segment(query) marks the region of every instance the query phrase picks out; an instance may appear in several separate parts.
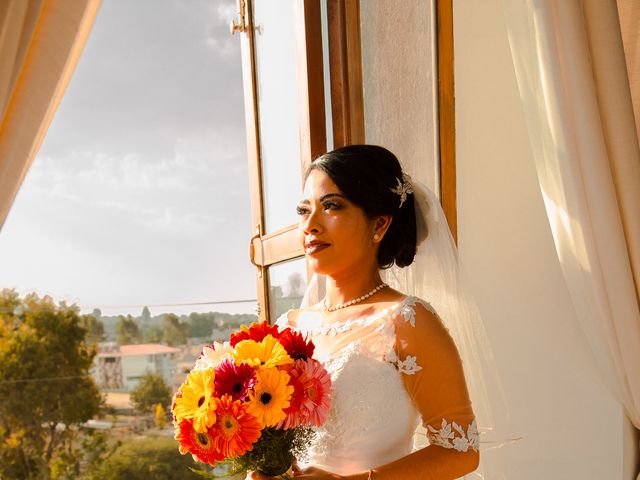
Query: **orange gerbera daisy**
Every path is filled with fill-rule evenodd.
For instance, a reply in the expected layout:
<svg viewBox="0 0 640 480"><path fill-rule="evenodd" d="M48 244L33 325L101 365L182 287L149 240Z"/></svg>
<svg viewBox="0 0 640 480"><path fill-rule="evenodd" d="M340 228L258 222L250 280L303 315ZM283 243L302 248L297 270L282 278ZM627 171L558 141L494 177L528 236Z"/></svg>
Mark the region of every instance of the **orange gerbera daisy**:
<svg viewBox="0 0 640 480"><path fill-rule="evenodd" d="M214 428L211 428L204 432L197 432L193 427L192 421L187 420L183 420L177 426L174 438L179 442L179 452L184 455L190 452L194 460L212 465L219 461L225 459L216 448L214 440Z"/></svg>
<svg viewBox="0 0 640 480"><path fill-rule="evenodd" d="M256 417L247 412L247 407L239 400L234 400L229 394L225 394L220 398L216 398L217 408L217 422L213 428L215 449L227 458L234 458L242 455L247 451L251 451L254 444L261 435L261 430L262 426Z"/></svg>
<svg viewBox="0 0 640 480"><path fill-rule="evenodd" d="M254 387L253 391L249 393L248 412L257 417L262 426L274 426L286 417L284 409L290 406L290 401L294 391L294 387L289 385L290 375L284 371L281 371L276 368L257 370L257 383Z"/></svg>

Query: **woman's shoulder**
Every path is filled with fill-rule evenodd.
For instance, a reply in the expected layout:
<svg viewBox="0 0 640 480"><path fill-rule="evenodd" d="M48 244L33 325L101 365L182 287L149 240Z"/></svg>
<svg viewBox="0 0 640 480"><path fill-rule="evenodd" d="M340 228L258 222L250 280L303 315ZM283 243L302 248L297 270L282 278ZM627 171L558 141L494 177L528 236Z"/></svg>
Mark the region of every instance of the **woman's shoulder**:
<svg viewBox="0 0 640 480"><path fill-rule="evenodd" d="M435 309L430 302L422 298L410 295L407 295L399 302L396 310L398 314L402 316L404 320L411 324L413 326L415 326L415 319L419 316L437 317L438 315Z"/></svg>
<svg viewBox="0 0 640 480"><path fill-rule="evenodd" d="M281 328L288 327L296 328L298 324L301 317L305 315L312 314L319 315L321 312L319 304L317 306L313 306L304 308L290 309L280 315L276 321L276 325L277 325Z"/></svg>

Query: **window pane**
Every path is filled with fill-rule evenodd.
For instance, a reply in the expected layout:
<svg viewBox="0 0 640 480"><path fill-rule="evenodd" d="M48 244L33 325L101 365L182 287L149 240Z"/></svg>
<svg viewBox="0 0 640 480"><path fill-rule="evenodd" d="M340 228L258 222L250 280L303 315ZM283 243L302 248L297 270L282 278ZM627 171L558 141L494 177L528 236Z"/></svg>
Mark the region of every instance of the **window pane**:
<svg viewBox="0 0 640 480"><path fill-rule="evenodd" d="M306 286L306 262L304 257L300 257L296 259L276 264L269 268L269 272L270 286L269 291L271 308L270 315L271 322L275 322L280 315L291 309L299 308Z"/></svg>
<svg viewBox="0 0 640 480"><path fill-rule="evenodd" d="M255 0L253 6L255 33L255 55L259 127L264 196L265 220L265 231L271 232L296 222L295 207L301 193L300 149L296 76L296 43L294 25L293 2L275 2L268 0Z"/></svg>

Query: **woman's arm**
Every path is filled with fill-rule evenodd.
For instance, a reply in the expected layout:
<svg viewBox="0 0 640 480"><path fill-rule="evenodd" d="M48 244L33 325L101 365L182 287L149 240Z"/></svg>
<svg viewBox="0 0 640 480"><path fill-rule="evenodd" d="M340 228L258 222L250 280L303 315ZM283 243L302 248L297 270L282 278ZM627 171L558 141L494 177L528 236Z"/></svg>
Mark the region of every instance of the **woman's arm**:
<svg viewBox="0 0 640 480"><path fill-rule="evenodd" d="M449 450L436 445L430 445L388 464L372 469L370 478L368 471L342 476L325 471L316 467L307 468L302 475L298 474L294 478L301 480L366 480L370 479L375 480L452 480L457 479L475 470L479 463L479 453L473 450L462 453L457 451ZM269 480L267 477L251 477L258 480Z"/></svg>
<svg viewBox="0 0 640 480"><path fill-rule="evenodd" d="M431 445L372 471L372 478L380 480L409 479L445 480L458 478L475 470L479 463L478 433L459 354L452 338L440 319L432 310L421 303L405 307L395 319L396 345L399 366L405 387L421 416ZM351 480L369 477L355 476Z"/></svg>
<svg viewBox="0 0 640 480"><path fill-rule="evenodd" d="M372 469L371 478L375 480L409 480L413 479L428 480L452 480L457 479L475 470L479 463L479 453L473 450L462 453L454 450L449 450L436 445L430 445L388 464ZM343 476L344 480L369 480L368 471L356 474Z"/></svg>

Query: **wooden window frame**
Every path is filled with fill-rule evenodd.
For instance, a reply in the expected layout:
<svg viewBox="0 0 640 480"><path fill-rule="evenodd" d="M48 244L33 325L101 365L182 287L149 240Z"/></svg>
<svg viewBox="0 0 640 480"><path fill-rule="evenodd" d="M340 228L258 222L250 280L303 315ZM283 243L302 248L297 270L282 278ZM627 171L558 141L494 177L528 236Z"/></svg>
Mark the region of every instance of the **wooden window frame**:
<svg viewBox="0 0 640 480"><path fill-rule="evenodd" d="M359 0L327 0L332 113L334 148L350 144L365 143L364 111ZM453 15L452 0L436 0L435 8L436 22L438 96L438 131L441 203L449 224L454 239L457 244L457 228L455 123L454 68Z"/></svg>
<svg viewBox="0 0 640 480"><path fill-rule="evenodd" d="M269 320L269 266L304 256L297 239L296 224L268 233L264 228L264 198L258 116L254 38L252 15L253 0L238 0L243 23L242 53L246 127L252 211L253 236L250 242L249 255L257 269L256 280L260 320ZM364 111L359 0L327 0L327 19L329 42L329 69L333 138L334 148L355 143L365 143ZM326 128L320 0L294 0L297 44L296 53L300 134L301 171L304 173L314 158L326 150ZM454 238L457 243L457 215L456 192L454 67L453 24L452 0L435 0L438 83L438 130L441 202Z"/></svg>
<svg viewBox="0 0 640 480"><path fill-rule="evenodd" d="M263 174L260 153L260 136L255 51L255 43L253 21L253 0L238 0L241 22L237 29L243 32L241 41L245 103L245 115L253 232L249 247L249 256L256 269L256 283L259 320L269 320L270 305L269 292L269 266L303 256L304 252L299 244L295 224L268 233L265 228ZM314 158L326 150L326 129L322 49L321 14L320 0L295 0L293 4L296 40L296 75L298 87L298 119L300 127L300 146L301 172L304 173Z"/></svg>

